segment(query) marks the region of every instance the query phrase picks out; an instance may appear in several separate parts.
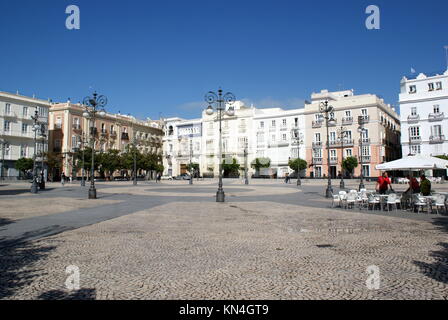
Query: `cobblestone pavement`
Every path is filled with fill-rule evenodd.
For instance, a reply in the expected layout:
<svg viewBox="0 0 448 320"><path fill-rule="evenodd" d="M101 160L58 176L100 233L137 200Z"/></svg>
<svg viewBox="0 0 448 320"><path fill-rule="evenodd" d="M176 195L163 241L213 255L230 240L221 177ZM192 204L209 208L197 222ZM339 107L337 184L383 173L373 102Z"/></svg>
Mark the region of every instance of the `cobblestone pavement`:
<svg viewBox="0 0 448 320"><path fill-rule="evenodd" d="M180 182L144 185L130 187L122 184L100 186L101 195L108 199L121 201L116 207L130 207L127 212L54 235L19 241L4 237L0 244L0 298L7 299L448 299L448 217L423 215L417 218L406 218L328 208L329 202L321 197L323 184L304 186L299 190L293 185L258 182L246 187L237 181L225 185L227 203L221 204L214 202L216 187L215 182L195 181L196 185L190 186ZM72 265L80 268L80 289L73 291L66 290L66 267ZM368 266L378 266L380 273L380 286L378 290L368 290L366 283ZM96 208L78 208L79 220L84 215L94 214ZM49 193L45 196L52 200L53 194ZM66 217L67 213L52 215ZM56 194L65 198L65 193ZM37 217L43 221L48 217Z"/></svg>

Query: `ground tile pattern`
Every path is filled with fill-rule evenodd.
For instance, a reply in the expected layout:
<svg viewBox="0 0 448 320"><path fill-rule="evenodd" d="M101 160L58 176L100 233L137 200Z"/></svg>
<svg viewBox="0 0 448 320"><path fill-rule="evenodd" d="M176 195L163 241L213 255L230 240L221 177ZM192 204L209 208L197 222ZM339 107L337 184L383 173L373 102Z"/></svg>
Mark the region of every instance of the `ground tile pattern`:
<svg viewBox="0 0 448 320"><path fill-rule="evenodd" d="M321 208L267 201L259 201L238 201L221 204L212 201L172 202L117 218L49 237L20 244L4 245L0 251L2 272L0 276L0 297L8 299L448 299L447 237L445 225L370 214ZM71 264L80 268L80 290L70 291L65 288L66 268ZM369 290L365 284L368 278L367 267L376 265L380 271L380 290Z"/></svg>

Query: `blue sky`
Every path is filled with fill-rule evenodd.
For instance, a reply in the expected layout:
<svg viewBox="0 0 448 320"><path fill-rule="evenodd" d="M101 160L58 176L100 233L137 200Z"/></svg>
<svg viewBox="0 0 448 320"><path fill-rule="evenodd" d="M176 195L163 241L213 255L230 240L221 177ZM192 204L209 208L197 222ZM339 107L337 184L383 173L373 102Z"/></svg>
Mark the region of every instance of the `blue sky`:
<svg viewBox="0 0 448 320"><path fill-rule="evenodd" d="M109 98L107 110L113 112L131 113L139 117L158 118L160 113L164 116L199 117L202 108L206 107L203 97L207 91L222 88L233 92L238 97L261 107L280 106L287 108L298 106L314 92L322 90L355 89L355 93L375 93L384 97L387 103L397 104L400 78L414 68L417 72L442 70L446 68L444 45L448 45L448 23L447 18L448 0L423 1L419 0L358 0L292 1L234 0L149 1L141 0L115 1L93 0L2 0L0 4L1 71L0 90L53 99L64 102L69 96L74 103L92 92L92 87ZM81 13L81 30L69 30L65 28L65 8L71 4L79 5ZM366 30L365 25L365 8L371 4L379 6L381 13L381 30Z"/></svg>

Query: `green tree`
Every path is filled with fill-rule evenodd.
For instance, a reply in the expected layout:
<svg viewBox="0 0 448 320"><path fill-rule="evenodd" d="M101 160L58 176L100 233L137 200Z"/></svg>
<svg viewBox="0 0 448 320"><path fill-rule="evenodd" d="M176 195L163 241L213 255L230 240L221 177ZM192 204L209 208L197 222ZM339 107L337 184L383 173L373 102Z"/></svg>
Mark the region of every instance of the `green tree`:
<svg viewBox="0 0 448 320"><path fill-rule="evenodd" d="M351 156L346 158L345 158L342 163L342 167L349 172L352 177L353 177L353 172L356 167L358 167L358 161L356 157Z"/></svg>
<svg viewBox="0 0 448 320"><path fill-rule="evenodd" d="M15 163L15 169L16 169L24 175L25 175L28 170L32 170L33 168L33 159L29 158L19 158Z"/></svg>
<svg viewBox="0 0 448 320"><path fill-rule="evenodd" d="M48 168L49 172L54 180L56 173L56 171L62 167L62 153L49 152L44 154L44 158Z"/></svg>
<svg viewBox="0 0 448 320"><path fill-rule="evenodd" d="M223 161L222 165L223 175L225 177L239 177L239 172L240 164L238 164L236 159L234 157L232 160L232 163L226 163L226 161Z"/></svg>
<svg viewBox="0 0 448 320"><path fill-rule="evenodd" d="M436 156L436 157L444 160L448 160L448 156L446 155L438 155L440 156Z"/></svg>
<svg viewBox="0 0 448 320"><path fill-rule="evenodd" d="M98 154L98 163L101 168L105 173L108 180L110 180L116 170L120 169L121 165L121 156L119 151L117 150L113 150L111 149L106 152Z"/></svg>
<svg viewBox="0 0 448 320"><path fill-rule="evenodd" d="M268 158L255 158L251 163L251 167L255 169L256 171L256 175L259 175L259 172L261 168L269 168L271 163L271 160Z"/></svg>
<svg viewBox="0 0 448 320"><path fill-rule="evenodd" d="M290 160L288 164L291 169L298 173L301 171L306 169L307 167L307 162L304 160L300 158L298 158L296 159Z"/></svg>

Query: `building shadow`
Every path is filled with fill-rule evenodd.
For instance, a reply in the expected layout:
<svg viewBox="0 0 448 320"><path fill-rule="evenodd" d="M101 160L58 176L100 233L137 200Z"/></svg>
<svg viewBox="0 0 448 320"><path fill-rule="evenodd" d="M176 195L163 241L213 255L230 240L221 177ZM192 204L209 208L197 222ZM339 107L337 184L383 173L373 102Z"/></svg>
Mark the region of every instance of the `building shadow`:
<svg viewBox="0 0 448 320"><path fill-rule="evenodd" d="M10 224L15 222L15 221L10 219L4 218L0 218L0 227Z"/></svg>
<svg viewBox="0 0 448 320"><path fill-rule="evenodd" d="M96 289L82 289L74 291L68 292L67 292L60 290L52 290L45 292L40 295L39 295L38 299L43 300L95 300L96 298Z"/></svg>
<svg viewBox="0 0 448 320"><path fill-rule="evenodd" d="M44 246L37 242L20 241L0 240L0 266L1 270L0 275L0 299L8 298L14 295L18 289L31 284L37 276L46 271L39 268L38 263L40 260L45 258L49 253L55 249L55 246Z"/></svg>
<svg viewBox="0 0 448 320"><path fill-rule="evenodd" d="M432 263L428 263L420 261L414 261L414 264L418 266L423 274L439 282L443 283L448 284L448 242L441 242L437 244L440 246L440 250L430 252L430 256L434 258L435 261ZM435 218L432 223L437 226L439 230L443 232L448 233L448 219L444 218Z"/></svg>
<svg viewBox="0 0 448 320"><path fill-rule="evenodd" d="M10 189L8 190L0 190L0 196L10 196L24 194L31 194L30 189ZM45 188L47 189L37 191L40 193L50 191L54 189L55 188Z"/></svg>

